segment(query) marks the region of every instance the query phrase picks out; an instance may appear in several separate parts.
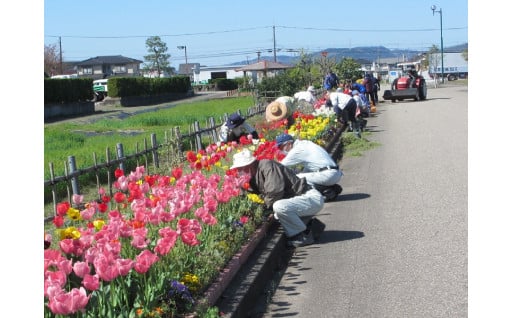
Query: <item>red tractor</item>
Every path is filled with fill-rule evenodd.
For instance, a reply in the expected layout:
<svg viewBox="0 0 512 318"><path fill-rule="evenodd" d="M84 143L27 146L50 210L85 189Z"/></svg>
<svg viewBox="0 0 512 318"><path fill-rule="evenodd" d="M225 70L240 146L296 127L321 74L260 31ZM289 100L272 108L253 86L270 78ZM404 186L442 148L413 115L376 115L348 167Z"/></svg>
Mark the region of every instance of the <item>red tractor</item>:
<svg viewBox="0 0 512 318"><path fill-rule="evenodd" d="M404 76L397 78L393 81L391 86L391 90L385 90L383 96L384 100L390 100L395 103L397 100L401 101L405 99L413 99L416 101L421 100L425 100L427 95L427 86L425 80L423 76L417 74L416 70L409 70L406 76Z"/></svg>

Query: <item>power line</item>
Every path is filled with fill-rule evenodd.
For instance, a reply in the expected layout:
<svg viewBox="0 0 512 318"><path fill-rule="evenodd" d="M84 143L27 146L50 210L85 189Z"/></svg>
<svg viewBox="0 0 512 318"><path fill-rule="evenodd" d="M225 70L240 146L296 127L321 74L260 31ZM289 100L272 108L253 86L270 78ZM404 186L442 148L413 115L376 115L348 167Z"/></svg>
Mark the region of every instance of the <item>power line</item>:
<svg viewBox="0 0 512 318"><path fill-rule="evenodd" d="M299 27L293 26L275 26L277 28L288 29L297 29L319 31L348 32L420 32L428 32L437 31L438 29L427 28L417 29L352 29L330 28ZM264 26L260 27L256 27L237 29L214 31L191 33L169 34L157 35L160 37L179 37L186 36L207 35L236 32L249 31L263 29L273 28L274 26ZM79 38L96 39L114 39L137 38L148 38L156 35L135 35L115 36L95 36L73 35L45 35L45 37ZM467 26L463 27L444 28L444 30L460 30L467 29Z"/></svg>

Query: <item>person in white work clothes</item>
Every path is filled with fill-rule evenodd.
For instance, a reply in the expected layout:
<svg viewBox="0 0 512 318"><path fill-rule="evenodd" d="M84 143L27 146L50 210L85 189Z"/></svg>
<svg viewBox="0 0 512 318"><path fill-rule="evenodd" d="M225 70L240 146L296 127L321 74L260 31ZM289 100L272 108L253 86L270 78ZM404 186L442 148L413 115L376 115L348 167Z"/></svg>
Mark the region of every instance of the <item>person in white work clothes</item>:
<svg viewBox="0 0 512 318"><path fill-rule="evenodd" d="M298 101L304 100L312 105L313 105L317 102L317 98L315 97L314 92L315 90L313 86L309 86L306 91L300 91L294 94L294 98Z"/></svg>
<svg viewBox="0 0 512 318"><path fill-rule="evenodd" d="M321 146L309 140L294 139L290 134L281 134L276 137L276 145L286 156L280 161L282 165L289 167L299 167L302 169L296 173L299 178L306 178L307 182L319 189L326 198L327 201L334 199L342 190L338 183L343 175L342 171L327 151ZM329 191L324 193L322 190L327 190L326 187L336 186Z"/></svg>

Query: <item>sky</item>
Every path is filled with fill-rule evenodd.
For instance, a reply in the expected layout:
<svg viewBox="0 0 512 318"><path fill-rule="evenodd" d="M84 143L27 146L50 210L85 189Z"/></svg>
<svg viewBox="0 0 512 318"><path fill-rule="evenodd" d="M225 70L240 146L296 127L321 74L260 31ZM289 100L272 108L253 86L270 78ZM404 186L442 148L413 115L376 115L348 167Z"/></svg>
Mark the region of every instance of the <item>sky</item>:
<svg viewBox="0 0 512 318"><path fill-rule="evenodd" d="M184 51L176 49L178 45L186 45L189 63L216 65L254 58L257 50L274 48L272 26L276 26L276 48L316 51L326 48L382 45L389 48L423 49L440 44L440 17L438 13L432 16L431 4L442 9L444 47L469 42L468 127L468 203L469 313L475 317L512 317L509 288L512 283L510 250L512 215L510 205L511 156L509 148L511 135L508 121L512 115L507 93L494 90L492 83L498 73L509 77L507 53L510 49L507 23L510 19L510 5L507 1L415 0L386 0L316 2L298 0L252 1L198 0L194 1L68 0L21 0L1 2L3 16L0 20L3 48L0 52L2 59L2 104L4 112L2 131L4 197L2 219L5 229L0 233L3 243L3 254L11 260L0 265L9 294L2 312L15 314L31 312L33 318L42 313L42 279L33 264L42 264L41 238L43 225L42 210L43 195L39 184L45 179L42 167L44 153L43 60L43 45L56 44L60 35L64 60L82 60L101 55L120 55L141 59L146 53L145 38L159 34L170 50L172 67L184 62ZM435 125L435 117L443 114L432 114L431 122ZM39 306L26 306L37 302Z"/></svg>
<svg viewBox="0 0 512 318"><path fill-rule="evenodd" d="M375 46L426 51L434 45L440 46L440 36L441 13L432 13L431 6L436 5L436 11L442 11L444 48L468 42L468 2L464 0L412 0L364 1L372 6L366 9L356 3L343 6L341 1L327 5L321 2L298 0L286 0L234 1L230 0L200 1L184 1L150 0L146 1L50 0L44 2L44 44L57 46L62 49L64 61L82 61L92 57L106 55L120 55L144 61L144 55L148 54L145 42L149 36L158 36L166 43L172 67L186 62L210 66L221 65L256 59L258 50L264 56L273 56L274 43L278 55L298 55L302 49L307 54L329 48L348 48L362 46ZM186 46L187 54L182 50L176 46Z"/></svg>

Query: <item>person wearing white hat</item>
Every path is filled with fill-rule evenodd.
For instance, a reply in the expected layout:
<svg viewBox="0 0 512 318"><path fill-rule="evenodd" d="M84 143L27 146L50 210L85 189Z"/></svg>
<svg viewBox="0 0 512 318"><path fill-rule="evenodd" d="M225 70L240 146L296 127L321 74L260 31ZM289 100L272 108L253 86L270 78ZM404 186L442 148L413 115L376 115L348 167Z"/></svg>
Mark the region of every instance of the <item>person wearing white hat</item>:
<svg viewBox="0 0 512 318"><path fill-rule="evenodd" d="M342 123L341 131L345 131L348 127L352 131L360 138L361 136L356 118L357 104L352 96L344 93L339 88L334 92L330 93L329 97L332 103L334 109L336 113L338 121Z"/></svg>
<svg viewBox="0 0 512 318"><path fill-rule="evenodd" d="M302 100L303 100L313 105L317 102L317 99L314 94L315 90L314 86L310 86L304 91L300 91L294 94L294 98L299 102Z"/></svg>
<svg viewBox="0 0 512 318"><path fill-rule="evenodd" d="M298 247L313 244L316 236L311 229L308 229L305 221L310 219L320 211L324 205L324 199L321 193L313 187L307 183L306 178L299 178L292 169L284 166L276 161L268 159L257 160L248 149L244 150L234 155L231 169L237 169L238 173L250 175L250 179L249 183L250 187L248 191L258 194L263 198L264 202L265 208L273 210L274 216L281 224L288 239L288 245Z"/></svg>

